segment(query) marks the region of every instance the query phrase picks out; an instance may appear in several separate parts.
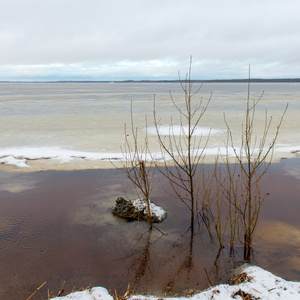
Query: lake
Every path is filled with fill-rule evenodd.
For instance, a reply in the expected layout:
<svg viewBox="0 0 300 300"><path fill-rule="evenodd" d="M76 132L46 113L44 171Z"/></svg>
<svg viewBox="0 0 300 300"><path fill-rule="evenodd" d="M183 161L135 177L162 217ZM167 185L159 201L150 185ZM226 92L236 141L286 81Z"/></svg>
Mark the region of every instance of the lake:
<svg viewBox="0 0 300 300"><path fill-rule="evenodd" d="M124 145L124 124L130 125L131 105L132 100L134 125L139 129L139 135L142 139L146 131L145 115L147 115L147 127L149 140L153 152L160 151L157 141L153 123L153 99L156 98L156 113L161 125L162 129L168 128L172 117L174 126L181 124L175 109L170 98L170 91L175 102L181 106L184 96L179 83L0 83L0 124L1 132L0 155L2 163L11 163L23 166L27 164L33 166L31 170L50 169L99 168L99 164L107 167L107 161L112 158L122 159L123 155L120 147ZM208 108L199 125L199 133L205 137L210 130L210 138L207 147L207 157L214 157L220 148L224 147L226 140L226 126L224 120L224 114L233 133L234 143L240 145L242 125L245 115L247 92L247 83L204 83L199 93L195 95L193 100L199 102L203 97L203 105L211 98ZM251 88L251 101L259 98L264 91L263 97L256 109L255 132L259 137L264 126L265 110L268 109L268 115L273 117L273 125L270 131L271 138L287 103L289 107L284 119L277 142L275 157L293 157L290 152L300 149L299 137L300 89L300 83L252 83ZM195 89L200 84L194 83Z"/></svg>
<svg viewBox="0 0 300 300"><path fill-rule="evenodd" d="M0 298L25 299L43 282L47 283L34 299L47 298L48 289L55 296L64 284L65 291L99 285L123 294L129 283L136 292L174 295L192 289L203 289L212 284L229 281L231 269L243 260L243 249L237 246L235 256L229 256L228 244L218 258L218 240L212 239L201 226L192 236L189 230L189 212L183 203L168 196L164 190L167 185L158 173L152 200L168 212L167 220L157 226L165 235L156 230L149 232L147 223L127 222L112 216L111 211L117 196L130 195L131 187L125 175L111 166L110 159L122 160L123 155L120 149L124 144L124 124L130 124L130 108L132 100L134 121L143 140L147 129L151 150L160 152L153 129L153 100L155 96L157 114L161 121L160 130L168 130L171 116L175 127L180 124L170 98L170 89L174 100L182 101L182 92L178 83L0 83L0 141L0 204L0 277L1 281ZM253 262L277 275L289 280L300 280L299 242L300 226L298 215L300 207L299 139L300 83L252 83L251 88L251 99L257 99L264 90L264 95L256 111L255 134L260 135L263 129L265 110L274 117L275 129L287 102L289 107L280 131L275 151L275 160L262 184L270 194L263 208L255 236ZM247 95L247 83L205 83L195 99L206 103L212 93L211 101L199 127L200 134L211 132L207 147L207 157L213 158L226 141L226 130L224 116L232 129L235 145L239 145ZM146 127L145 118L146 113L148 119Z"/></svg>

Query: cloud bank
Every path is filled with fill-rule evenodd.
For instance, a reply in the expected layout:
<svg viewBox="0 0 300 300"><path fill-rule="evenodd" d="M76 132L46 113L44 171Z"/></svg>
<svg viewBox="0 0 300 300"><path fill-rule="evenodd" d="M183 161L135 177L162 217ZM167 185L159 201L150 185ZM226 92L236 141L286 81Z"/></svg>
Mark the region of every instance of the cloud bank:
<svg viewBox="0 0 300 300"><path fill-rule="evenodd" d="M298 15L300 2L295 0L283 1L279 0L249 1L227 0L198 1L160 0L145 1L133 0L53 0L49 1L31 0L2 0L0 12L0 80L113 80L136 79L176 79L178 70L186 71L190 55L193 55L193 77L201 79L216 79L243 78L247 77L248 66L251 65L254 77L272 78L285 77L300 77L298 64L300 56L300 20Z"/></svg>

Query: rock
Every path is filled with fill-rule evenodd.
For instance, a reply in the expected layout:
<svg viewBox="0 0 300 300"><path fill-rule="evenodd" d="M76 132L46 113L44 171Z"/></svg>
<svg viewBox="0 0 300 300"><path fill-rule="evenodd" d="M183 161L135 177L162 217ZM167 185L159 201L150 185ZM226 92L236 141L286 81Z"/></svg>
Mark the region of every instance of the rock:
<svg viewBox="0 0 300 300"><path fill-rule="evenodd" d="M124 218L128 220L136 220L139 218L141 218L139 212L136 211L134 205L130 202L132 201L128 201L121 197L118 197L115 205L113 208L112 214L122 218Z"/></svg>
<svg viewBox="0 0 300 300"><path fill-rule="evenodd" d="M148 221L147 210L147 203L145 199L127 200L121 197L118 197L115 205L113 208L112 214L113 214L119 217L124 218L130 221L137 220L141 220ZM151 202L150 206L152 222L157 223L162 222L166 218L167 214L161 207L157 206L150 200Z"/></svg>

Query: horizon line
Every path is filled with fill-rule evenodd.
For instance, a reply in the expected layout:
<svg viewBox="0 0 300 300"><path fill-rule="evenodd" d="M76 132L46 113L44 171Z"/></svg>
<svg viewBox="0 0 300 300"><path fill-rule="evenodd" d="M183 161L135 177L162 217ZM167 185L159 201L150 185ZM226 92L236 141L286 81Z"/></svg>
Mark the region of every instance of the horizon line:
<svg viewBox="0 0 300 300"><path fill-rule="evenodd" d="M150 79L136 79L138 80L130 79L126 79L122 80L0 80L0 83L172 83L172 82L176 83L185 81L185 79L181 80L177 79L160 79L156 80ZM268 82L272 83L280 82L284 83L285 82L300 82L300 77L298 78L260 78L228 79L191 79L191 82L199 83L203 82L212 83L239 83L251 82Z"/></svg>

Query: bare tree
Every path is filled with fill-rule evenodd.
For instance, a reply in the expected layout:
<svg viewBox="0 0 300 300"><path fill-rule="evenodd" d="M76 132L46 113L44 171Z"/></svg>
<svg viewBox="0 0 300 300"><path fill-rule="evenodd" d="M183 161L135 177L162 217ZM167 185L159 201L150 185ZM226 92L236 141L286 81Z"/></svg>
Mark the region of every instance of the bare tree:
<svg viewBox="0 0 300 300"><path fill-rule="evenodd" d="M225 155L219 154L216 160L214 176L215 180L214 185L215 194L219 197L212 198L210 209L216 207L219 217L218 223L223 225L219 225L219 233L216 229L219 241L220 243L220 232L223 232L220 247L223 246L223 240L226 232L229 237L230 254L233 254L235 242L238 237L239 221L239 209L240 205L239 201L241 185L240 175L238 173L238 165L236 157L233 163L230 159L229 150L230 131L227 131L227 139L225 147L226 151Z"/></svg>
<svg viewBox="0 0 300 300"><path fill-rule="evenodd" d="M271 163L274 149L281 125L288 106L286 106L275 130L273 138L269 139L269 134L272 123L272 117L269 118L266 109L265 114L264 128L260 138L254 134L254 130L255 114L257 106L262 98L263 94L256 100L250 100L250 67L249 70L249 75L247 99L246 105L245 122L242 126L241 141L240 151L237 150L234 144L232 132L224 114L225 122L229 133L231 146L234 152L239 175L240 192L238 201L236 201L237 197L237 185L233 183L234 173L229 173L230 181L225 188L229 204L234 206L238 210L240 224L242 231L242 240L244 247L244 259L249 261L251 257L253 236L258 220L261 209L268 194L267 193L261 194L260 184L262 178L266 173ZM229 163L227 160L227 170L229 171ZM235 216L232 220L235 222Z"/></svg>
<svg viewBox="0 0 300 300"><path fill-rule="evenodd" d="M170 93L171 100L179 116L179 132L176 132L176 125L171 117L169 128L169 134L165 137L160 131L161 121L158 119L155 98L154 99L154 124L163 156L163 168L159 169L168 180L172 190L172 196L178 198L187 206L190 211L191 227L192 231L194 228L194 221L196 213L196 203L198 199L199 191L199 180L202 170L201 166L205 156L204 151L207 145L209 137L203 139L202 135L195 134L199 128L199 124L206 111L211 98L211 94L208 100L204 102L202 97L194 102L194 96L200 91L202 84L198 89L194 90L191 78L191 72L192 58L191 58L188 72L184 80L181 80L179 73L179 80L184 96L182 104L175 100L171 92Z"/></svg>
<svg viewBox="0 0 300 300"><path fill-rule="evenodd" d="M146 130L145 136L140 139L138 133L138 129L134 125L133 114L132 101L131 104L131 124L129 132L125 123L124 129L124 133L125 141L124 145L121 149L124 159L122 162L122 167L116 167L122 170L127 176L130 181L134 184L135 188L135 193L140 197L146 201L147 206L147 210L148 222L152 229L152 221L151 202L150 197L153 187L155 172L155 164L150 154L147 131L147 116L145 116Z"/></svg>

